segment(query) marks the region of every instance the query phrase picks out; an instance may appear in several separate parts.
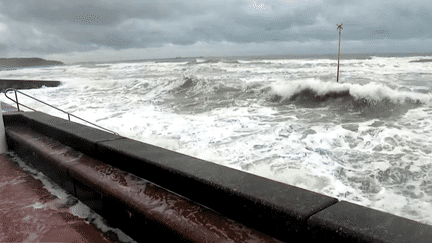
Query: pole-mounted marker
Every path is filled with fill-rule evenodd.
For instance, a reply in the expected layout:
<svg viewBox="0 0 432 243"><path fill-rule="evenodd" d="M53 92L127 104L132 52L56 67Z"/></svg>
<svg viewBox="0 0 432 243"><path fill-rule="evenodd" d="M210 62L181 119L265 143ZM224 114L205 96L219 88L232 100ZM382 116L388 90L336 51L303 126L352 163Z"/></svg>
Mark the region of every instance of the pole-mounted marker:
<svg viewBox="0 0 432 243"><path fill-rule="evenodd" d="M341 37L341 30L343 29L343 25L344 24L340 23L336 25L338 26L337 28L339 31L339 42L338 55L338 59L337 74L337 81L338 83L339 71L340 55L340 51Z"/></svg>

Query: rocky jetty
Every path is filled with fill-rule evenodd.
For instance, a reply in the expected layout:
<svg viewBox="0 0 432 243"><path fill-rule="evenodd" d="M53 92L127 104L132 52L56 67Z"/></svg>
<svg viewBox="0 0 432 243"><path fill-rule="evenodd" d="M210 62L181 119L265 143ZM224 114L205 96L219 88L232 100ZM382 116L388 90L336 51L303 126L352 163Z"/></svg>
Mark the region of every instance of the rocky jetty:
<svg viewBox="0 0 432 243"><path fill-rule="evenodd" d="M39 58L0 58L0 68L5 68L26 67L46 66L59 65L63 65L65 64L59 61L55 61L47 60Z"/></svg>
<svg viewBox="0 0 432 243"><path fill-rule="evenodd" d="M409 62L432 62L432 59L421 59L417 60L413 60Z"/></svg>

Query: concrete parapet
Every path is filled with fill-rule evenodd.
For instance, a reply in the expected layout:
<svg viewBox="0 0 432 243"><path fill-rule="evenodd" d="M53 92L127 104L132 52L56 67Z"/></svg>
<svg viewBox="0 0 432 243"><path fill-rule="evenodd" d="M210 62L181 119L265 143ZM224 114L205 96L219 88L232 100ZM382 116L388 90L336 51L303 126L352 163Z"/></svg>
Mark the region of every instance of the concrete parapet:
<svg viewBox="0 0 432 243"><path fill-rule="evenodd" d="M264 237L257 241L274 241L273 237L286 242L321 242L326 239L336 242L429 242L432 237L432 226L423 224L387 213L346 202L310 191L281 183L147 144L37 112L27 112L17 114L5 115L6 134L8 139L8 144L22 156L31 156L27 159L49 173L66 188L97 211L121 225L125 222L130 222L131 232L140 237L141 230L136 227L139 221L153 226L154 232L163 232L170 237L185 237L195 231L198 236L194 238L188 236L188 240L201 241L216 239L223 241L248 241L236 237L238 233L224 233L225 237L231 235L235 238L218 238L203 225L196 226L197 215L215 227L219 227L216 222L226 222L221 225L230 225L234 222L242 229L253 233L253 237ZM230 232L231 226L226 226L217 229L226 229ZM171 216L160 214L161 210Z"/></svg>
<svg viewBox="0 0 432 243"><path fill-rule="evenodd" d="M361 206L345 201L341 201L312 216L308 221L308 228L314 238L318 240L324 238L336 243L349 242L426 242L432 242L432 237L431 226L423 224L387 213Z"/></svg>
<svg viewBox="0 0 432 243"><path fill-rule="evenodd" d="M160 148L155 146L128 139L117 140L98 143L98 153L102 160L127 171L134 171L139 176L147 179L161 186L209 207L237 221L285 241L292 240L293 235L303 235L307 219L315 213L337 202L336 199L260 177L247 173Z"/></svg>
<svg viewBox="0 0 432 243"><path fill-rule="evenodd" d="M30 163L35 167L106 219L112 227L117 227L136 240L141 241L152 239L157 239L162 242L281 242L276 239L253 229L247 227L214 211L125 171L121 170L88 156L53 139L22 126L8 126L7 131L8 139L12 149L18 153L21 159Z"/></svg>

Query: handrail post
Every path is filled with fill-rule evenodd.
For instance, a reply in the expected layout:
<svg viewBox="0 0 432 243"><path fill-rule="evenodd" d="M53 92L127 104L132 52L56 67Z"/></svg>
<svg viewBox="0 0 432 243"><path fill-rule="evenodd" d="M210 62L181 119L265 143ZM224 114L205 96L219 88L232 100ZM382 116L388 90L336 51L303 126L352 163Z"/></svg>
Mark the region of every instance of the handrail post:
<svg viewBox="0 0 432 243"><path fill-rule="evenodd" d="M8 151L7 143L5 133L5 128L3 120L2 110L0 106L0 154L5 153Z"/></svg>
<svg viewBox="0 0 432 243"><path fill-rule="evenodd" d="M70 121L70 114L68 113L67 112L68 116L68 120Z"/></svg>
<svg viewBox="0 0 432 243"><path fill-rule="evenodd" d="M20 111L18 99L17 95L17 91L15 88L14 90L16 101L18 111Z"/></svg>

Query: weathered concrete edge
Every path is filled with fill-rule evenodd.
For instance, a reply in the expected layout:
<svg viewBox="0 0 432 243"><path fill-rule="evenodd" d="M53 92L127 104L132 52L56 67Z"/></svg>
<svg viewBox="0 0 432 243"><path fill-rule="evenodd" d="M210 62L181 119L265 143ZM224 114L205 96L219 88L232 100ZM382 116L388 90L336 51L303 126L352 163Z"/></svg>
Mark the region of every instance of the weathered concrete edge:
<svg viewBox="0 0 432 243"><path fill-rule="evenodd" d="M109 221L117 226L139 242L156 237L159 241L172 242L261 242L281 242L273 238L229 219L187 199L166 190L145 180L94 159L55 140L39 133L21 124L16 126L7 126L6 132L10 146L21 158L34 166L40 171Z"/></svg>
<svg viewBox="0 0 432 243"><path fill-rule="evenodd" d="M334 202L305 217L299 219L300 230L296 225L284 225L288 227L295 227L298 234L300 231L313 237L321 240L325 238L332 239L336 242L343 242L349 239L356 239L361 242L428 242L432 236L432 227L400 217L346 202L339 202L334 198ZM43 128L41 132L48 136L53 137L72 147L80 146L76 144L67 144L71 135L77 141L81 139L92 144L87 152L98 159L106 159L106 156L117 155L114 159L127 158L131 161L136 162L140 161L139 154L132 154L128 158L126 148L117 149L104 157L103 153L113 149L109 145L123 142L135 144L139 142L123 138L91 128L100 138L91 142L84 134L88 135L88 131L83 134L82 129L89 129L89 127L70 122L64 122L42 113L23 113L19 114L5 115L5 125L21 123L31 127L36 130ZM272 214L269 218L279 218L287 219L280 214L292 210L288 201L281 209L271 204L267 207L255 207L255 213L259 219L263 212ZM276 229L284 232L274 235L275 232L266 230L265 225L263 232L284 240L292 236L293 231L287 228L281 228L279 224ZM226 194L226 200L230 200L234 195L241 198L244 194L231 191L225 186L214 189L221 195ZM252 202L252 204L265 204L266 200L258 195L255 199L248 195L241 202ZM148 149L156 151L156 158L169 152L166 150L146 145ZM197 185L204 184L195 176L191 174L190 178L185 179L185 183L190 185L190 181L196 181ZM346 217L337 217L339 208L350 208ZM254 176L252 177L246 176L248 180L253 180L259 184L269 180ZM171 168L166 167L161 169L171 173L173 177L183 177ZM205 162L192 158L199 168ZM216 165L217 169L223 171L231 169ZM299 189L308 195L317 194L306 190ZM406 230L401 234L399 225L403 225ZM253 224L254 228L260 230L259 225ZM209 189L208 185L198 187ZM382 221L376 221L377 214ZM285 184L284 186L288 188L294 188ZM76 134L72 131L82 131ZM215 209L220 212L225 210ZM201 178L205 181L209 178ZM101 160L110 164L109 161ZM214 188L219 186L215 183ZM363 223L368 221L370 224ZM152 161L143 161L148 163Z"/></svg>
<svg viewBox="0 0 432 243"><path fill-rule="evenodd" d="M426 243L431 242L432 236L432 226L423 224L384 212L372 209L345 201L341 201L329 207L312 216L308 221L308 230L313 238L317 240L322 239L327 239L331 242L385 242L404 243L408 242L417 243Z"/></svg>

